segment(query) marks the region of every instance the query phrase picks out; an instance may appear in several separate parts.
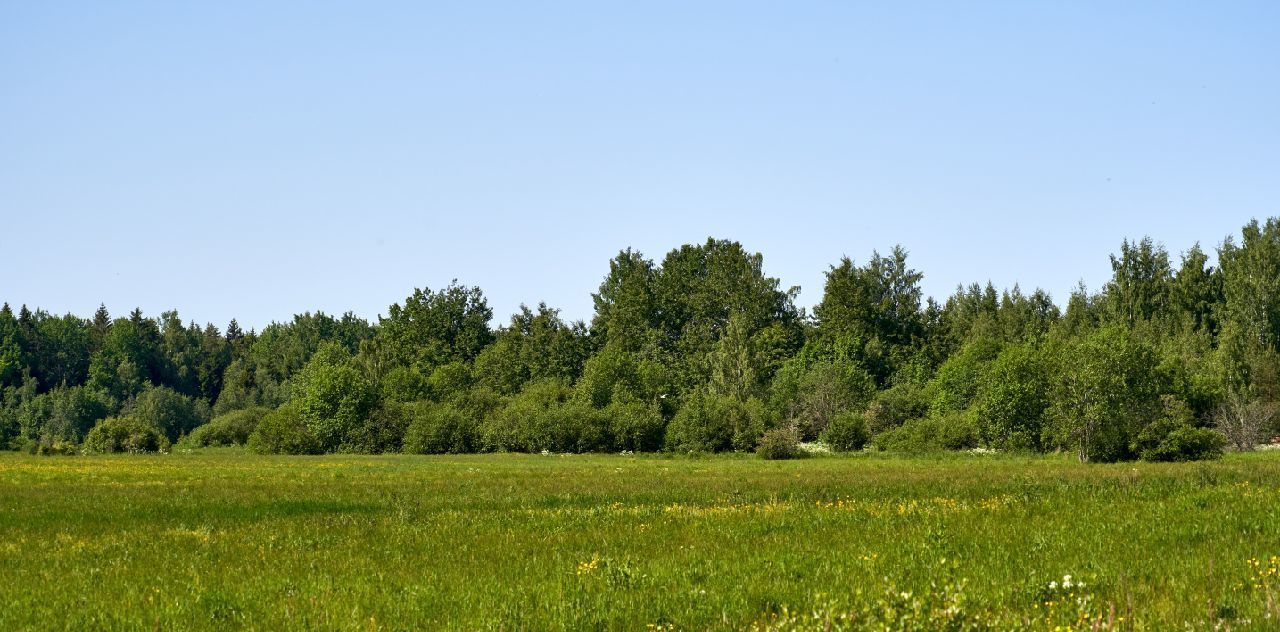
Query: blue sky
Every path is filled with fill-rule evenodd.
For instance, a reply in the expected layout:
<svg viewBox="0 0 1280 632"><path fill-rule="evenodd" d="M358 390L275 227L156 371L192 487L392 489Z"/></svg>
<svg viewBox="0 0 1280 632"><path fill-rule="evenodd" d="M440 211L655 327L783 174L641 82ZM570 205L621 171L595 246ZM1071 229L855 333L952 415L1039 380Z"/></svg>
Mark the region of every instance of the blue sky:
<svg viewBox="0 0 1280 632"><path fill-rule="evenodd" d="M439 288L453 279L483 287L500 323L520 304L544 300L571 318L590 318L591 296L616 251L630 245L659 260L671 248L715 235L764 253L767 272L802 288L802 305L820 301L824 270L845 254L858 261L902 243L935 297L971 281L1045 288L1061 303L1078 279L1096 288L1109 276L1108 258L1123 238L1149 235L1177 254L1199 240L1210 247L1251 219L1280 212L1280 2L1041 3L779 2L509 3L455 2L121 2L0 2L0 300L87 315L102 301L116 314L177 308L185 318L258 327L304 310L347 311L372 318L419 286Z"/></svg>

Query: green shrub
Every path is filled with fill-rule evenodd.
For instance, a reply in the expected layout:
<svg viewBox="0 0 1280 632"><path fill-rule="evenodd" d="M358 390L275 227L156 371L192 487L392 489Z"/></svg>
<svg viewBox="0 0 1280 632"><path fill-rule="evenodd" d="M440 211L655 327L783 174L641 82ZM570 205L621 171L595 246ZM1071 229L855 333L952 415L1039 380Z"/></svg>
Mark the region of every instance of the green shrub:
<svg viewBox="0 0 1280 632"><path fill-rule="evenodd" d="M401 451L404 436L411 419L411 413L406 403L386 402L370 413L364 422L348 434L347 440L339 449L344 452L368 454L397 453Z"/></svg>
<svg viewBox="0 0 1280 632"><path fill-rule="evenodd" d="M718 412L715 399L707 396L696 394L687 398L668 425L665 435L665 446L667 450L677 452L716 452L729 450L732 445L732 431L725 419Z"/></svg>
<svg viewBox="0 0 1280 632"><path fill-rule="evenodd" d="M1189 461L1215 459L1221 457L1227 441L1221 434L1211 429L1182 426L1170 432L1154 447L1141 453L1141 459L1148 461Z"/></svg>
<svg viewBox="0 0 1280 632"><path fill-rule="evenodd" d="M166 387L150 387L142 392L131 402L124 407L123 414L154 426L162 432L170 442L176 441L182 436L209 420L210 410L206 402L188 397Z"/></svg>
<svg viewBox="0 0 1280 632"><path fill-rule="evenodd" d="M1156 449L1171 432L1188 425L1184 421L1163 416L1148 424L1134 439L1131 446L1132 452L1142 458L1147 453Z"/></svg>
<svg viewBox="0 0 1280 632"><path fill-rule="evenodd" d="M476 452L479 448L478 425L475 419L451 404L437 404L430 402L419 402L407 405L409 413L409 422L403 441L403 452L415 454L455 454Z"/></svg>
<svg viewBox="0 0 1280 632"><path fill-rule="evenodd" d="M317 454L321 452L321 445L302 419L297 410L292 404L287 404L263 416L256 428L249 438L246 445L252 451L263 454Z"/></svg>
<svg viewBox="0 0 1280 632"><path fill-rule="evenodd" d="M722 401L722 412L728 420L732 431L731 445L733 450L745 452L753 450L766 430L774 426L774 420L770 419L767 408L761 400L752 397L745 401L728 398Z"/></svg>
<svg viewBox="0 0 1280 632"><path fill-rule="evenodd" d="M485 447L492 450L505 451L536 452L543 449L539 429L548 410L559 407L567 401L573 392L563 380L549 379L530 383L518 394L512 397L486 418L481 428L482 441Z"/></svg>
<svg viewBox="0 0 1280 632"><path fill-rule="evenodd" d="M988 367L984 379L980 381L974 401L981 434L989 446L1005 449L1040 449L1045 411L1048 405L1049 380L1042 360L1037 350L1029 345L1012 345L1004 349Z"/></svg>
<svg viewBox="0 0 1280 632"><path fill-rule="evenodd" d="M85 451L96 453L115 453L120 452L139 453L167 451L170 445L166 437L153 424L131 417L109 417L98 423L87 435L84 444Z"/></svg>
<svg viewBox="0 0 1280 632"><path fill-rule="evenodd" d="M874 441L877 448L888 451L911 453L924 453L948 450L959 450L976 448L979 444L977 427L971 415L966 413L953 413L935 417L914 419L906 422L899 426L876 435Z"/></svg>
<svg viewBox="0 0 1280 632"><path fill-rule="evenodd" d="M518 393L530 377L528 368L522 360L517 336L500 336L485 348L476 356L471 366L471 373L475 383L500 393L509 394Z"/></svg>
<svg viewBox="0 0 1280 632"><path fill-rule="evenodd" d="M427 385L430 391L432 399L436 401L448 401L463 394L472 388L473 380L470 369L465 363L455 361L436 367L427 378Z"/></svg>
<svg viewBox="0 0 1280 632"><path fill-rule="evenodd" d="M1131 451L1146 461L1188 461L1219 458L1226 444L1225 437L1218 432L1209 429L1193 427L1194 415L1189 407L1179 398L1167 395L1162 397L1163 412L1160 417L1142 429L1131 444Z"/></svg>
<svg viewBox="0 0 1280 632"><path fill-rule="evenodd" d="M896 385L877 394L865 411L864 418L870 431L877 434L901 425L909 420L925 417L930 409L929 395L920 386L910 383Z"/></svg>
<svg viewBox="0 0 1280 632"><path fill-rule="evenodd" d="M756 451L759 456L767 460L778 460L791 459L799 456L800 452L798 447L799 441L799 434L794 428L780 427L765 432L760 438Z"/></svg>
<svg viewBox="0 0 1280 632"><path fill-rule="evenodd" d="M597 408L604 408L612 402L625 401L640 401L649 402L657 400L661 394L673 390L668 369L660 363L645 359L634 354L614 349L607 348L588 359L583 365L582 374L575 384L575 399L586 402Z"/></svg>
<svg viewBox="0 0 1280 632"><path fill-rule="evenodd" d="M1158 368L1158 358L1153 348L1125 327L1112 325L1094 330L1068 341L1051 353L1044 354L1054 374L1042 437L1050 445L1076 449L1080 461L1113 462L1135 457L1131 450L1135 437L1149 424L1161 415L1161 391L1167 380Z"/></svg>
<svg viewBox="0 0 1280 632"><path fill-rule="evenodd" d="M217 447L239 445L244 445L261 420L271 410L264 407L252 407L220 415L207 423L198 427L187 435L181 443L188 447Z"/></svg>
<svg viewBox="0 0 1280 632"><path fill-rule="evenodd" d="M506 404L506 399L496 392L484 387L474 387L455 394L451 397L440 401L453 405L474 421L479 429L480 421L489 417Z"/></svg>
<svg viewBox="0 0 1280 632"><path fill-rule="evenodd" d="M537 427L542 437L536 449L557 452L574 452L579 453L609 451L612 445L609 432L609 421L604 412L583 403L567 402L562 405L548 409L538 419Z"/></svg>
<svg viewBox="0 0 1280 632"><path fill-rule="evenodd" d="M604 413L581 401L569 401L573 392L564 381L558 378L550 378L531 383L519 394L509 400L506 405L487 419L482 430L485 445L490 449L529 452L588 452L609 450L611 446L608 419Z"/></svg>
<svg viewBox="0 0 1280 632"><path fill-rule="evenodd" d="M604 409L604 416L609 424L614 450L655 451L661 449L665 430L665 421L656 407L638 402L614 402Z"/></svg>
<svg viewBox="0 0 1280 632"><path fill-rule="evenodd" d="M968 408L980 389L990 365L1000 352L1000 342L989 338L979 338L966 344L948 358L938 369L932 381L934 394L932 405L933 412L938 413L961 411Z"/></svg>
<svg viewBox="0 0 1280 632"><path fill-rule="evenodd" d="M665 442L666 449L677 452L696 452L749 451L754 449L766 427L767 411L761 402L753 398L744 402L732 397L703 394L694 394L688 398L667 427Z"/></svg>
<svg viewBox="0 0 1280 632"><path fill-rule="evenodd" d="M28 441L24 444L16 447L21 450L34 455L47 456L68 456L80 453L80 447L76 444L60 439L43 439L36 441Z"/></svg>
<svg viewBox="0 0 1280 632"><path fill-rule="evenodd" d="M584 363L582 373L575 385L575 397L597 408L602 408L608 405L616 393L622 398L629 397L642 400L646 396L639 375L638 360L633 354L612 348L606 348L591 357Z"/></svg>
<svg viewBox="0 0 1280 632"><path fill-rule="evenodd" d="M0 390L0 449L12 448L21 442L17 417L17 406L5 404L3 394L3 390Z"/></svg>
<svg viewBox="0 0 1280 632"><path fill-rule="evenodd" d="M397 366L387 370L379 382L381 398L385 401L407 403L425 399L430 392L429 376L423 375L417 367Z"/></svg>
<svg viewBox="0 0 1280 632"><path fill-rule="evenodd" d="M866 422L862 414L851 411L846 411L832 419L821 438L833 450L843 452L857 451L864 448L870 437Z"/></svg>
<svg viewBox="0 0 1280 632"><path fill-rule="evenodd" d="M836 416L848 410L863 410L875 394L875 380L857 363L849 360L839 361L832 359L816 360L806 354L787 361L777 373L771 385L770 406L777 414L797 427L803 440L819 437Z"/></svg>

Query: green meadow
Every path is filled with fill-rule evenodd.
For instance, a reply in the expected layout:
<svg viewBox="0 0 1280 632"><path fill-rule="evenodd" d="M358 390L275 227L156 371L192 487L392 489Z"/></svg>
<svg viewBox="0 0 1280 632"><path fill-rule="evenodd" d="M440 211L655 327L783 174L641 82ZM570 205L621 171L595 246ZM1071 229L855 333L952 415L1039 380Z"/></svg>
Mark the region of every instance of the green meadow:
<svg viewBox="0 0 1280 632"><path fill-rule="evenodd" d="M948 456L908 458L870 454L770 462L738 455L710 457L505 455L272 457L226 449L162 455L47 457L0 453L0 629L100 628L209 629L1139 629L1275 629L1280 606L1280 452L1228 455L1217 462L1081 464L1067 457Z"/></svg>

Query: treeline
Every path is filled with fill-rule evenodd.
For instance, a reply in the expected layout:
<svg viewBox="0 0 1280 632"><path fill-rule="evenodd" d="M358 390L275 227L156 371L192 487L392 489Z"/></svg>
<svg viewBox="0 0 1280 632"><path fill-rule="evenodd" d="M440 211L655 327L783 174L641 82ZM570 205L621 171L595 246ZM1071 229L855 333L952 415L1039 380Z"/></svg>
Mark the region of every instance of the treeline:
<svg viewBox="0 0 1280 632"><path fill-rule="evenodd" d="M455 453L486 451L758 451L767 456L789 456L801 442L821 441L832 449L1073 451L1084 461L1212 458L1227 445L1246 450L1280 432L1272 415L1280 392L1280 218L1246 225L1241 238L1221 242L1215 267L1197 245L1176 262L1152 240L1125 241L1111 260L1113 278L1096 294L1079 287L1061 311L1047 294L972 284L939 303L921 296L921 274L911 268L901 247L858 264L846 257L827 271L823 298L810 315L794 304L798 292L763 274L762 256L724 239L679 247L657 262L629 249L612 259L594 300L591 323L567 322L549 307L524 308L499 328L480 289L455 283L440 290L418 289L373 323L349 314L306 313L256 332L183 322L175 312L114 318L102 307L91 318L0 308L0 445L38 452L165 450L175 443L193 446L240 444L272 453L374 452Z"/></svg>

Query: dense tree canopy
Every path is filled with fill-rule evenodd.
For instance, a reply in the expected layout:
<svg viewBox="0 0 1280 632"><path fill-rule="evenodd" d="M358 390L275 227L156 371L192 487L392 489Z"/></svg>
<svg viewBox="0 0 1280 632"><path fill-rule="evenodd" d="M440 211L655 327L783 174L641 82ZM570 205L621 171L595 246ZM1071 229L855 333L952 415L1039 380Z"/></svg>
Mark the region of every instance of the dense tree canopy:
<svg viewBox="0 0 1280 632"><path fill-rule="evenodd" d="M763 256L734 241L713 239L672 249L658 262L628 248L608 262L589 322L570 322L546 304L524 307L498 328L482 290L455 282L441 290L417 289L373 323L356 316L306 312L256 331L183 321L176 311L113 318L104 305L89 318L0 306L0 444L35 450L75 450L104 422L95 439L155 437L156 446L236 443L271 452L365 451L456 452L483 450L752 450L766 434L770 455L794 453L779 442L827 440L833 447L926 450L980 446L1003 450L1065 450L1087 460L1203 458L1222 448L1216 427L1240 450L1280 433L1274 412L1280 403L1280 219L1246 224L1239 240L1227 238L1212 256L1196 244L1175 263L1153 239L1123 240L1110 260L1111 279L1096 293L1079 286L1060 309L1047 293L973 282L940 302L922 296L921 279L901 246L858 263L846 256L827 271L823 297L810 316L794 304L798 290L765 273Z"/></svg>
<svg viewBox="0 0 1280 632"><path fill-rule="evenodd" d="M925 332L925 320L921 310L922 292L919 285L923 275L907 266L907 253L902 247L895 247L887 258L875 252L865 266L856 266L848 256L828 271L822 302L814 310L819 333L826 337L852 341L861 348L861 359L881 384L885 384L899 366L906 362L923 340Z"/></svg>
<svg viewBox="0 0 1280 632"><path fill-rule="evenodd" d="M392 362L402 365L417 367L427 372L436 367L454 361L470 362L491 342L493 335L489 325L493 314L479 288L461 286L455 283L434 293L428 289L415 289L402 305L394 303L388 310L388 317L381 320L378 333Z"/></svg>

